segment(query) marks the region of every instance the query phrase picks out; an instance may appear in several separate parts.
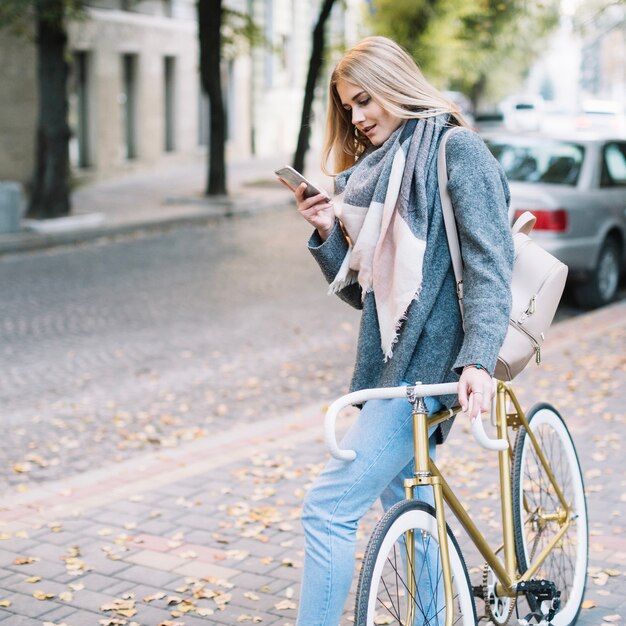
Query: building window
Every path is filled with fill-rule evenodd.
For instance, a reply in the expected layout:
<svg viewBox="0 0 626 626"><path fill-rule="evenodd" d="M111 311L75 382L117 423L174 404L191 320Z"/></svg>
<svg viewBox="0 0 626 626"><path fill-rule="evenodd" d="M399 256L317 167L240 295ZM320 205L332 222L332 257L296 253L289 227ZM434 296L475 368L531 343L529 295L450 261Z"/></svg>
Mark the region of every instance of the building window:
<svg viewBox="0 0 626 626"><path fill-rule="evenodd" d="M164 59L164 140L165 138L164 148L166 152L174 151L176 147L175 132L175 96L176 92L175 85L175 57L167 56Z"/></svg>
<svg viewBox="0 0 626 626"><path fill-rule="evenodd" d="M137 108L137 54L122 54L122 90L120 100L122 107L122 112L124 147L124 154L125 158L131 160L137 158L137 141L136 130Z"/></svg>
<svg viewBox="0 0 626 626"><path fill-rule="evenodd" d="M172 0L163 0L163 12L166 17L173 17L173 7L174 1Z"/></svg>
<svg viewBox="0 0 626 626"><path fill-rule="evenodd" d="M70 161L74 167L85 168L91 166L90 149L90 138L89 129L90 119L89 112L90 108L89 89L89 53L85 51L76 51L73 55L73 61L71 67L69 102L69 121L72 134L70 141Z"/></svg>

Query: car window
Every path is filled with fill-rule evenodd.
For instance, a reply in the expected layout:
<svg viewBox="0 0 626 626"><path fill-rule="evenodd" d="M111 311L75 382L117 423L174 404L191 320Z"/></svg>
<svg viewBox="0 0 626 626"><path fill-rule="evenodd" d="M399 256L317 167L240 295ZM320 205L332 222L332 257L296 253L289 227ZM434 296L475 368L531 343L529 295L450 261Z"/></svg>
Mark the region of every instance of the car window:
<svg viewBox="0 0 626 626"><path fill-rule="evenodd" d="M491 151L501 164L509 180L514 181L537 183L572 185L577 184L585 152L583 147L569 142L520 140L508 141L493 139L486 142Z"/></svg>
<svg viewBox="0 0 626 626"><path fill-rule="evenodd" d="M626 143L618 142L606 144L603 153L603 162L601 186L605 187L614 186L626 186Z"/></svg>

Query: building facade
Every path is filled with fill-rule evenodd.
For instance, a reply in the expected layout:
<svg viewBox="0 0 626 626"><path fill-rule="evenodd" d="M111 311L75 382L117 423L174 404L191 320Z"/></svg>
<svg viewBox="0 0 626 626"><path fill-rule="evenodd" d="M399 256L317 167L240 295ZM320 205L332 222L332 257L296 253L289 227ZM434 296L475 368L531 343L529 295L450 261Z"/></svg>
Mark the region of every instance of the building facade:
<svg viewBox="0 0 626 626"><path fill-rule="evenodd" d="M68 86L71 131L70 158L76 177L105 178L174 161L203 158L208 142L208 102L200 86L197 29L196 0L88 0L87 18L69 24L69 55L71 70ZM227 159L240 160L253 156L293 152L296 144L313 29L318 17L320 0L228 0L224 3L234 11L251 15L264 40L262 45L251 47L244 42L225 51L222 75L228 123ZM0 179L27 182L32 172L37 106L36 54L33 42L0 32L0 168ZM363 0L336 2L328 32L332 49L339 49L358 40ZM320 87L320 98L316 104L314 125L321 128L326 90Z"/></svg>

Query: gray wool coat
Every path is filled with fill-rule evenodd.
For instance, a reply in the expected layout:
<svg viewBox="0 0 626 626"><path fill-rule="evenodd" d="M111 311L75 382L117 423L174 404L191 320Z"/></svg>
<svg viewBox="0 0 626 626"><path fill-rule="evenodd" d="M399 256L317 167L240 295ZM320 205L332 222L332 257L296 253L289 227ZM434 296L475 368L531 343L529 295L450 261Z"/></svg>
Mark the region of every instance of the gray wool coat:
<svg viewBox="0 0 626 626"><path fill-rule="evenodd" d="M499 350L506 334L511 303L510 285L514 252L508 216L510 196L505 174L480 137L472 131L454 133L445 145L449 181L448 188L454 209L461 245L464 269L465 330L462 325L438 189L436 158L430 159L431 169L427 174L428 214L429 223L423 271L423 285L419 298L410 304L391 358L384 362L373 291L368 292L363 300L358 282L347 287L337 295L352 306L362 310L355 365L350 390L401 385L402 381L430 383L452 382L458 379L464 365L480 363L493 375ZM315 231L307 245L329 283L335 278L348 248L348 243L338 223L324 242ZM441 426L438 439L443 442L451 426L450 420ZM448 407L455 403L455 395L439 398Z"/></svg>

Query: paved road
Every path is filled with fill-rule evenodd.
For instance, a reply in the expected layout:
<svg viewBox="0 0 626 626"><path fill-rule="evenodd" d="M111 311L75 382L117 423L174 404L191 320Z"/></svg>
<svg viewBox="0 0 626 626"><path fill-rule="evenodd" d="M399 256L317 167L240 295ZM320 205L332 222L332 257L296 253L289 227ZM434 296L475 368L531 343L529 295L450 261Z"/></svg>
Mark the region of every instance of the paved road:
<svg viewBox="0 0 626 626"><path fill-rule="evenodd" d="M171 445L201 435L204 429L231 425L234 420L253 420L295 407L301 402L345 390L351 365L357 316L333 298L324 298L325 283L305 248L308 226L290 211L283 210L204 227L174 229L164 234L0 258L0 282L3 286L0 319L0 418L5 436L0 446L0 490L17 482L54 478L129 456L133 451Z"/></svg>
<svg viewBox="0 0 626 626"><path fill-rule="evenodd" d="M324 298L325 283L304 247L309 228L292 210L282 210L200 227L177 228L159 235L137 236L0 258L0 277L3 293L0 311L0 419L5 435L0 446L0 492L19 483L57 478L132 456L136 451L173 446L237 421L264 418L345 390L351 370L358 315L333 298ZM580 313L571 303L566 301L561 318Z"/></svg>

